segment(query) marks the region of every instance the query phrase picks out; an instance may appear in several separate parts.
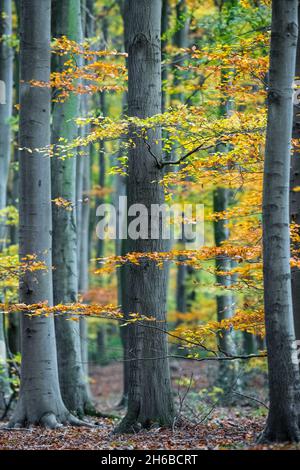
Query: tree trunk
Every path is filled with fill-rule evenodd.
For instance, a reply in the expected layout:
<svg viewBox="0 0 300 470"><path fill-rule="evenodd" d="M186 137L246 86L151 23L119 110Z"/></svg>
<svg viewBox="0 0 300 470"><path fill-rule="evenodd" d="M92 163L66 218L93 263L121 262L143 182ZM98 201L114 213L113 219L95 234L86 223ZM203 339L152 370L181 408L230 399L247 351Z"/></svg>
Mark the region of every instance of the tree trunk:
<svg viewBox="0 0 300 470"><path fill-rule="evenodd" d="M99 158L98 162L99 176L98 182L101 190L105 188L106 171L105 156L105 140L101 140L99 144ZM103 43L99 45L104 51L107 47L108 37L108 23L107 12L102 19L102 25ZM107 117L107 94L105 91L101 91L99 98L100 110L103 117ZM100 238L97 239L96 257L100 258L104 256L104 240ZM102 195L97 197L96 207L104 203L104 196Z"/></svg>
<svg viewBox="0 0 300 470"><path fill-rule="evenodd" d="M293 352L295 344L291 287L289 226L289 180L292 125L293 87L298 29L297 7L299 3L295 0L273 0L272 15L269 88L268 93L268 117L265 158L263 206L263 248L264 270L264 295L267 349L268 354L270 407L266 427L261 437L261 441L299 441L298 417L299 393L299 375L298 366L293 359Z"/></svg>
<svg viewBox="0 0 300 470"><path fill-rule="evenodd" d="M4 35L4 39L0 41L0 80L5 84L5 103L0 105L0 210L4 209L6 205L7 183L9 166L11 151L11 140L12 136L10 119L12 115L12 100L13 78L13 51L9 44L10 37L12 34L12 7L11 0L3 0L0 5L0 34L1 40ZM0 224L0 249L5 244L6 230L5 224Z"/></svg>
<svg viewBox="0 0 300 470"><path fill-rule="evenodd" d="M0 81L4 83L5 87L5 96L3 97L5 102L0 104L0 211L6 207L6 198L8 174L11 150L11 124L9 121L12 115L12 98L13 76L13 51L8 42L12 33L12 7L11 0L3 0L0 5ZM0 313L0 407L10 394L10 388L8 378L8 373L6 359L6 348L4 330L3 314ZM2 250L5 244L6 234L6 225L0 221L0 250ZM0 296L0 302L5 301L1 291ZM2 215L1 220L4 220Z"/></svg>
<svg viewBox="0 0 300 470"><path fill-rule="evenodd" d="M10 353L14 355L20 352L20 314L17 312L9 314L7 324L7 347ZM15 166L19 161L19 154L18 145L13 145L13 154L12 156L14 165L10 191L7 191L9 199L8 204L18 207L19 185L19 171ZM13 59L13 81L15 89L15 103L19 103L19 51L15 51ZM11 225L9 228L9 241L10 245L16 245L18 242L18 225ZM16 17L17 25L18 30L20 26L20 4L19 0L15 0ZM13 116L17 116L19 111L15 108L13 110Z"/></svg>
<svg viewBox="0 0 300 470"><path fill-rule="evenodd" d="M167 357L167 342L166 335L155 328L166 329L166 271L158 267L153 261L143 260L140 266L129 265L127 279L128 304L129 312L135 312L143 315L155 317L155 321L151 322L146 321L145 326L131 325L128 329L129 380L128 401L128 411L117 431L124 432L132 432L138 424L146 427L154 423L171 426L174 418L169 369ZM128 0L125 5L125 43L128 54L128 115L144 118L161 113L161 0L141 1ZM128 206L137 203L144 204L149 211L151 204L161 204L165 201L163 189L158 182L163 177L143 140L132 127L130 136L133 140L135 145L129 149ZM128 240L130 252L160 252L165 250L165 243L160 239L146 239ZM153 131L148 131L148 141L154 153L161 156L161 132L159 128Z"/></svg>
<svg viewBox="0 0 300 470"><path fill-rule="evenodd" d="M255 346L255 336L252 334L245 331L244 331L242 336L243 340L243 349L246 355L254 354L257 352L257 348Z"/></svg>
<svg viewBox="0 0 300 470"><path fill-rule="evenodd" d="M174 35L174 45L179 49L188 47L188 39L190 19L187 16L187 9L186 0L180 0L176 6L176 31ZM183 313L187 313L188 294L187 290L188 278L192 278L192 273L186 264L180 263L177 267L176 303L178 312ZM184 59L181 52L173 59L176 65L173 69L174 79L174 88L178 87L182 81L182 72L178 70L178 66L184 66ZM184 93L176 91L172 98L172 102L176 104L184 104ZM182 240L180 249L184 250L185 248L184 244L186 240ZM176 160L176 150L172 151L174 160ZM179 257L179 261L184 262L184 257ZM177 322L178 325L181 322Z"/></svg>
<svg viewBox="0 0 300 470"><path fill-rule="evenodd" d="M62 198L71 204L70 208L61 207L53 203L53 287L55 304L67 304L77 301L78 291L78 269L76 211L78 201L76 197L76 155L62 159L56 156L52 157L52 199ZM63 399L68 409L79 416L83 415L89 400L85 381L81 355L80 332L79 321L67 321L68 315L60 315L55 318L55 325L57 344L58 363L60 386ZM62 137L70 141L78 136L78 130L74 119L79 116L80 96L72 93L63 103L55 102L53 110L53 120L52 139L53 145L62 143L58 140ZM78 42L82 41L81 12L80 0L66 0L62 2L54 2L54 37L65 35L70 39ZM56 70L62 70L64 62L70 57L64 56L57 58Z"/></svg>
<svg viewBox="0 0 300 470"><path fill-rule="evenodd" d="M126 324L127 317L129 313L127 291L127 266L123 265L117 270L118 294L118 303L122 308L122 313L125 320L124 326L120 325L120 335L123 351L123 393L118 406L120 408L127 406L128 400L129 367L128 354L128 327ZM117 233L118 235L120 227L124 227L124 224L127 223L127 216L124 205L119 198L127 196L127 177L118 173L116 176L116 206L118 207L117 218ZM117 235L115 247L117 256L124 255L128 252L127 245L127 240L120 238ZM125 91L122 98L122 113L124 116L127 112L128 104L128 96ZM123 2L118 1L122 17L125 30ZM124 35L124 48L125 46L125 33Z"/></svg>
<svg viewBox="0 0 300 470"><path fill-rule="evenodd" d="M82 202L82 212L80 233L81 231L80 240L80 261L78 269L79 269L79 293L83 295L88 291L89 285L89 226L90 204L89 192L90 188L90 156L88 155L84 157L83 165ZM80 319L80 332L81 354L82 364L86 386L90 403L88 407L90 409L94 408L91 402L91 393L89 385L88 354L88 321L83 315Z"/></svg>
<svg viewBox="0 0 300 470"><path fill-rule="evenodd" d="M294 191L292 189L300 185L300 153L297 146L292 153L291 158L291 170L290 193L290 209L291 221L299 225L300 227L300 192ZM300 341L300 269L295 266L292 270L292 286L293 308L295 332L296 340ZM293 130L292 135L293 139L300 140L300 109L299 90L297 90L297 96L294 100L293 115ZM299 83L300 71L300 41L298 40L296 56L295 76L297 79L297 83ZM298 21L300 17L300 5L298 8ZM298 243L297 243L295 248L299 249L300 247Z"/></svg>
<svg viewBox="0 0 300 470"><path fill-rule="evenodd" d="M82 173L81 184L77 184L77 204L79 198L81 201L81 223L78 229L78 235L79 239L77 242L79 246L78 255L79 287L79 293L82 295L86 294L89 288L89 284L90 238L89 234L90 214L90 194L91 184L90 177L92 144L87 148L87 154L82 159ZM80 334L81 354L82 364L86 386L86 391L89 398L89 403L86 407L85 411L90 414L95 414L95 409L92 400L92 396L89 384L89 372L88 337L88 321L84 316L80 316ZM89 38L94 36L93 0L82 1L82 28L85 33L85 37ZM81 112L83 116L88 116L88 95L83 95L81 99ZM89 126L83 128L83 134L88 135L91 127ZM81 187L81 194L78 193Z"/></svg>
<svg viewBox="0 0 300 470"><path fill-rule="evenodd" d="M116 178L116 194L117 220L117 233L119 233L119 229L124 228L125 223L127 223L126 204L124 204L124 198L127 194L127 180L126 176L117 173ZM127 406L128 392L129 367L127 351L128 347L127 333L128 327L125 325L119 328L123 351L123 393L118 407L123 407ZM118 293L118 304L122 306L122 311L126 323L128 312L129 312L127 302L128 302L127 293L127 266L123 264L117 271ZM128 252L126 239L118 238L117 235L115 244L116 256L124 256ZM123 115L127 107L127 93L124 93L122 103Z"/></svg>
<svg viewBox="0 0 300 470"><path fill-rule="evenodd" d="M162 4L161 27L161 32L162 40L161 44L162 54L162 61L164 61L166 57L166 52L167 40L165 36L169 28L169 24L170 10L169 0L162 0ZM167 66L163 66L162 73L162 113L166 112L167 102L167 93L166 89L168 77L168 70Z"/></svg>
<svg viewBox="0 0 300 470"><path fill-rule="evenodd" d="M13 165L11 183L10 200L9 204L14 206L18 209L19 183L19 173L18 168L19 156L19 152L18 148L16 144L14 144L13 149L13 156L12 154ZM14 56L13 79L14 85L15 101L15 105L17 105L19 101L19 51L15 51ZM9 228L9 241L11 245L16 245L18 242L18 225L10 225ZM15 106L13 109L13 116L17 117L19 112ZM19 28L19 16L17 16L17 28Z"/></svg>
<svg viewBox="0 0 300 470"><path fill-rule="evenodd" d="M3 313L0 313L0 411L6 410L5 409L11 395L11 390L9 381L9 377L7 365L7 354L5 336L4 331L4 317Z"/></svg>
<svg viewBox="0 0 300 470"><path fill-rule="evenodd" d="M231 389L237 385L237 373L238 363L235 361L221 361L219 365L218 382L218 386L226 392L222 394L221 400L225 404L231 404L233 399ZM233 308L234 300L231 291L224 291L216 296L217 306L217 317L218 321L229 318L233 315ZM216 269L217 271L216 280L219 285L226 288L231 286L233 280L231 274L225 275L218 274L218 272L231 272L233 265L232 260L228 257L221 256L216 258ZM229 189L220 187L215 189L213 196L213 209L216 213L228 210L231 193ZM215 245L219 247L228 240L229 236L228 221L224 219L214 221L214 227ZM221 350L228 354L234 354L236 351L232 332L223 330L219 335L218 340L219 346ZM233 100L224 92L220 106L220 116L229 117L233 107ZM221 70L221 88L230 85L230 79L229 70ZM228 152L228 146L221 144L216 149L221 152ZM232 6L232 1L230 0L230 6Z"/></svg>
<svg viewBox="0 0 300 470"><path fill-rule="evenodd" d="M106 353L107 355L107 325L100 325L98 326L97 335L97 340L96 338L97 344L97 362L101 365L107 365L108 363Z"/></svg>
<svg viewBox="0 0 300 470"><path fill-rule="evenodd" d="M102 191L105 187L105 176L106 172L105 157L105 141L101 139L99 146L99 159L98 163L99 173L99 186ZM100 93L100 107L103 117L107 116L106 96L105 91ZM96 258L100 258L104 256L104 239L98 238L97 243ZM96 208L105 202L103 195L97 197Z"/></svg>
<svg viewBox="0 0 300 470"><path fill-rule="evenodd" d="M20 247L20 258L29 255L35 255L47 266L47 270L28 272L20 279L20 303L33 304L46 301L52 306L51 233L52 233L51 212L50 158L40 153L29 149L44 148L50 144L50 90L45 87L33 87L28 83L32 80L49 82L50 72L50 27L51 5L50 0L21 0L20 85L20 126L19 145L22 149L20 156L20 227L19 231ZM65 407L62 401L59 386L54 326L53 316L32 318L23 313L21 320L22 347L21 382L19 399L10 423L11 427L35 424L56 427L60 423L71 422L73 418Z"/></svg>
<svg viewBox="0 0 300 470"><path fill-rule="evenodd" d="M218 380L218 386L223 389L225 393L221 396L223 403L230 403L231 399L230 391L235 385L237 371L235 361L221 361L219 365ZM223 292L216 295L217 307L217 320L221 321L232 316L232 306L233 300L231 292ZM217 284L223 287L230 287L231 283L231 275L218 274L218 272L231 272L231 261L230 257L220 256L216 258L216 267L217 273L216 278ZM222 212L228 209L229 190L225 188L217 188L214 192L213 199L214 212ZM215 243L217 247L221 246L224 241L228 240L229 232L227 225L228 220L216 220L214 224ZM221 350L228 354L234 354L234 343L231 332L223 330L218 337L218 343Z"/></svg>
<svg viewBox="0 0 300 470"><path fill-rule="evenodd" d="M188 47L188 37L189 31L190 19L187 15L187 7L186 0L178 0L176 7L176 31L174 35L174 43L175 47L180 49ZM173 59L176 65L173 69L174 79L174 88L179 87L182 80L182 71L179 70L178 67L183 66L185 60L181 52ZM173 98L172 101L178 101L178 105L183 103L183 93L177 90L177 92L173 94Z"/></svg>
<svg viewBox="0 0 300 470"><path fill-rule="evenodd" d="M20 352L20 317L19 313L15 312L17 313L10 313L8 319L7 339L8 343L8 348L10 352L14 355Z"/></svg>

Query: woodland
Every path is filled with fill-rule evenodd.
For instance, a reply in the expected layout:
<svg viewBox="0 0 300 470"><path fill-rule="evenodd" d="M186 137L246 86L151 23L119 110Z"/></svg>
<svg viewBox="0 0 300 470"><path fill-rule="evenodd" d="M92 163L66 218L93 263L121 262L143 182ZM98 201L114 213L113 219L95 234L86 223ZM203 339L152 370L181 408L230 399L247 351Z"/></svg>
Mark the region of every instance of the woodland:
<svg viewBox="0 0 300 470"><path fill-rule="evenodd" d="M300 449L300 41L298 37L299 0L0 0L0 450L231 450Z"/></svg>

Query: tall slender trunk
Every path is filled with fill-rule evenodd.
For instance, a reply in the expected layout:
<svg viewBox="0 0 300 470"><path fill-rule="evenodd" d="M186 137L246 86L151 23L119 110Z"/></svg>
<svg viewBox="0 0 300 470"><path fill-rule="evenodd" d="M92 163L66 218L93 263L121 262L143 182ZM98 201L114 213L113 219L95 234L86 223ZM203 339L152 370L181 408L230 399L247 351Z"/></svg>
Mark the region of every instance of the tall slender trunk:
<svg viewBox="0 0 300 470"><path fill-rule="evenodd" d="M11 124L9 121L12 115L12 98L13 76L13 51L8 42L12 33L12 4L11 0L3 0L0 5L0 81L4 83L5 96L1 97L0 112L0 211L6 207L6 198L8 174L11 150ZM8 377L6 350L3 315L4 314L0 313L0 409L10 395L10 389ZM0 221L0 250L4 247L6 235L6 225ZM5 301L0 291L0 301ZM1 220L4 220L2 215Z"/></svg>
<svg viewBox="0 0 300 470"><path fill-rule="evenodd" d="M272 14L269 87L268 92L268 118L265 157L263 203L263 248L264 270L264 296L266 331L266 337L268 356L270 406L266 427L262 436L262 441L299 441L300 436L298 424L299 414L299 374L298 365L293 359L293 352L295 344L291 287L289 221L289 182L293 100L293 87L298 29L298 20L297 16L298 0L272 0Z"/></svg>
<svg viewBox="0 0 300 470"><path fill-rule="evenodd" d="M98 180L100 189L103 190L105 186L106 167L105 162L105 141L101 139L99 146L99 158L98 162L99 174L99 178ZM105 91L100 93L100 107L103 117L107 116L107 108L106 95ZM96 255L98 259L104 256L104 240L100 238L97 241L97 246ZM97 197L96 207L104 203L104 198L102 194L100 197Z"/></svg>
<svg viewBox="0 0 300 470"><path fill-rule="evenodd" d="M158 267L153 261L143 260L140 266L129 265L127 276L128 307L129 311L156 318L153 322L146 322L145 326L132 325L128 328L129 382L127 414L117 430L131 433L137 425L148 426L156 422L165 425L173 425L173 407L167 351L167 336L156 327L164 329L166 325L166 271ZM128 115L144 118L161 113L161 0L141 1L128 0L125 4L125 42L128 55ZM132 128L130 136L135 144L129 151L128 202L129 206L136 203L144 204L149 211L151 204L161 204L165 201L163 189L158 182L162 175L142 138ZM151 239L128 240L130 252L159 252L165 250L165 244L161 238L157 240ZM161 155L161 132L158 128L148 132L149 143L156 154Z"/></svg>
<svg viewBox="0 0 300 470"><path fill-rule="evenodd" d="M84 295L88 291L89 285L89 230L90 200L89 196L90 186L90 154L84 157L82 192L82 212L80 233L80 261L78 269L79 269L79 293ZM89 387L88 376L88 323L86 318L81 317L80 320L81 355L83 368L88 394L91 394Z"/></svg>
<svg viewBox="0 0 300 470"><path fill-rule="evenodd" d="M70 210L53 204L53 282L54 304L65 304L77 301L78 291L78 271L76 209L78 201L76 197L76 155L62 159L56 156L52 160L52 199L62 198L71 204ZM58 363L60 386L63 399L68 409L81 417L84 413L89 401L84 374L81 355L80 332L79 322L73 321L67 321L67 315L60 315L55 318L55 325L57 344ZM58 37L65 35L70 39L78 42L82 41L81 10L80 0L66 0L62 2L53 1L54 13L54 27L53 36ZM74 93L68 97L64 103L56 102L53 108L53 117L52 140L54 145L60 143L59 139L64 138L70 141L78 136L77 124L73 121L79 115L80 97ZM56 70L61 70L67 57L57 57Z"/></svg>
<svg viewBox="0 0 300 470"><path fill-rule="evenodd" d="M290 205L290 210L291 222L294 222L300 226L300 193L292 189L300 185L300 153L298 148L296 147L292 153L291 158ZM295 332L296 340L300 341L300 269L296 267L292 269L292 286L293 308ZM300 140L300 101L298 97L294 99L293 116L293 130L292 135L293 139ZM296 57L295 76L299 81L300 73L300 42L298 38ZM298 22L300 17L300 5L298 8ZM299 243L295 248L299 249ZM299 93L298 89L297 93Z"/></svg>
<svg viewBox="0 0 300 470"><path fill-rule="evenodd" d="M19 177L18 167L19 157L19 152L18 148L15 143L13 146L13 152L11 157L13 161L14 165L12 172L10 198L9 204L18 207ZM19 96L19 51L14 51L13 70L13 80L14 86L15 100L14 104L18 106ZM18 243L18 229L17 225L11 225L9 228L9 241L12 246ZM16 5L17 13L17 27L19 30L19 24L20 20L19 15L19 9ZM13 107L13 116L17 117L18 113L17 106ZM15 0L15 5L19 4L19 0Z"/></svg>
<svg viewBox="0 0 300 470"><path fill-rule="evenodd" d="M27 255L34 255L46 265L46 270L32 272L28 270L20 280L20 303L33 304L47 301L52 306L51 233L52 233L51 210L50 158L34 150L47 147L50 143L50 90L45 87L34 87L29 84L31 80L49 82L50 74L50 28L51 6L50 0L21 0L20 84L20 122L19 145L23 150L20 151L20 225L19 234L21 259ZM17 427L32 424L37 424L54 427L61 423L69 422L73 419L63 404L60 392L58 376L54 324L53 316L32 318L23 313L21 320L22 347L21 382L19 400L9 425Z"/></svg>
<svg viewBox="0 0 300 470"><path fill-rule="evenodd" d="M7 354L5 334L4 323L4 315L0 313L0 409L1 411L5 410L7 404L11 395L11 390L10 386L8 369L7 364Z"/></svg>
<svg viewBox="0 0 300 470"><path fill-rule="evenodd" d="M128 328L126 323L120 327L120 334L123 351L123 393L119 405L119 407L127 406L129 373L128 352ZM117 218L117 229L119 234L119 228L124 227L125 222L127 222L127 215L125 212L125 204L123 204L124 198L127 194L127 180L126 176L117 174L116 177L116 207L118 207ZM118 304L122 306L122 312L125 318L125 323L126 321L129 310L127 305L128 301L127 292L127 265L122 265L117 272L118 292ZM117 238L116 239L116 256L124 256L128 252L126 239ZM127 107L127 96L126 92L123 96L123 101L122 105L125 115L125 110Z"/></svg>
<svg viewBox="0 0 300 470"><path fill-rule="evenodd" d="M14 355L20 352L20 316L18 312L12 313L8 316L7 327L7 340L8 344L7 346L10 353ZM19 160L19 152L17 144L13 145L13 152L12 157L14 165L10 191L9 192L9 205L12 205L18 208L19 184L19 172L16 166ZM13 80L15 92L15 104L18 104L19 100L19 51L15 51L13 61ZM18 229L17 225L11 225L9 228L9 241L10 245L16 245L18 242ZM17 24L16 28L19 30L20 24L20 0L14 0ZM13 115L17 117L18 113L16 106L13 110Z"/></svg>
<svg viewBox="0 0 300 470"><path fill-rule="evenodd" d="M219 285L224 288L222 292L216 296L217 308L217 320L221 321L226 318L230 318L233 314L234 310L233 306L234 302L232 292L224 290L231 286L233 280L231 274L222 275L221 272L230 272L233 267L233 261L228 257L221 256L216 258L216 280ZM231 391L237 385L237 374L238 362L221 361L219 365L218 378L218 385L225 391L220 398L224 404L231 404L233 399ZM231 75L232 71L226 68L221 70L221 88L223 88L223 94L220 105L219 111L220 117L230 117L234 105L232 97L229 96L224 89L231 84L232 79ZM213 208L214 212L224 212L228 209L231 196L231 192L228 188L220 187L215 189L213 196ZM228 220L224 219L214 221L214 226L215 246L220 247L229 237ZM221 350L228 354L235 354L235 346L232 332L228 331L222 331L218 337L218 343ZM236 0L226 0L220 7L220 29L222 21L222 11L223 7L227 7L230 13L229 18L233 19L233 14L231 8L236 5ZM227 145L221 144L217 146L217 151L226 153L229 150ZM231 26L228 18L227 28Z"/></svg>
<svg viewBox="0 0 300 470"><path fill-rule="evenodd" d="M187 285L193 274L193 269L185 264L183 262L185 258L181 256L178 260L182 262L177 267L176 301L176 310L180 313L186 313L188 309L187 307L188 301L188 292ZM187 15L187 7L186 0L180 0L176 6L176 31L174 35L174 45L179 49L188 47L188 39L190 19ZM174 61L176 65L173 70L174 77L173 84L175 88L179 86L182 81L181 73L178 69L178 66L183 66L184 62L184 58L181 52L175 57ZM172 102L178 102L178 104L184 104L184 94L177 91L172 97ZM180 244L182 249L184 250L186 240L182 239ZM176 158L175 152L173 149L174 161ZM181 323L179 320L177 324Z"/></svg>
<svg viewBox="0 0 300 470"><path fill-rule="evenodd" d="M165 36L168 30L169 26L170 9L169 0L162 0L162 4L161 27L161 32L162 40L161 44L162 54L162 61L164 61L166 54L167 40ZM167 104L167 94L165 86L166 86L168 78L168 69L165 65L162 70L162 113L165 112Z"/></svg>
<svg viewBox="0 0 300 470"><path fill-rule="evenodd" d="M7 184L10 158L11 154L11 140L12 136L10 119L12 115L12 100L13 78L13 52L12 48L9 44L10 38L12 34L12 4L11 0L3 0L0 5L0 79L4 84L5 97L3 97L5 102L0 104L0 210L4 209L6 205ZM4 246L6 233L5 225L0 224L0 248Z"/></svg>
<svg viewBox="0 0 300 470"><path fill-rule="evenodd" d="M223 403L230 403L232 399L230 389L234 387L237 373L235 361L221 361L219 365L218 378L218 385L226 392L221 396ZM216 267L217 273L216 278L217 284L223 288L230 287L231 283L231 275L222 273L230 272L232 267L231 259L228 257L220 256L216 258ZM216 298L217 306L217 320L221 321L232 316L232 308L233 300L231 292L223 291L217 294ZM220 187L214 190L213 201L214 212L222 212L228 210L229 194L229 189ZM229 231L227 226L228 220L218 220L214 222L214 228L215 242L216 246L221 246L224 241L228 240L229 235ZM221 350L228 354L234 354L234 344L231 331L222 331L218 337L218 344Z"/></svg>
<svg viewBox="0 0 300 470"><path fill-rule="evenodd" d="M106 173L105 150L105 140L101 140L99 144L99 157L98 164L99 174L98 183L101 190L103 190L105 186ZM107 12L102 19L101 25L103 41L100 46L104 51L107 47L108 37L108 23ZM108 108L107 94L104 90L100 94L99 99L100 109L102 116L107 117ZM104 256L104 240L100 238L97 241L96 255L98 259L99 258ZM97 198L96 207L104 203L104 198L102 194L101 196ZM102 327L105 328L105 325Z"/></svg>
<svg viewBox="0 0 300 470"><path fill-rule="evenodd" d="M188 47L188 37L189 31L190 19L187 15L187 5L186 0L178 0L176 7L176 31L174 35L174 45L179 49ZM182 82L182 71L177 67L183 65L185 59L181 51L174 59L176 65L173 69L174 79L174 88L178 87ZM183 94L181 91L177 91L173 96L172 101L178 101L181 105L183 102Z"/></svg>
<svg viewBox="0 0 300 470"><path fill-rule="evenodd" d="M119 403L119 407L123 407L127 406L128 400L129 372L128 349L128 327L126 323L120 327L120 335L123 351L123 391L121 399ZM125 212L125 208L120 201L122 201L120 198L127 195L127 177L121 174L116 176L116 204L118 208L117 225L117 233L119 233L119 228L124 226L125 222L127 222L127 215ZM128 306L127 271L128 267L124 265L120 267L117 273L118 291L118 304L121 305L123 317L126 322L129 311ZM127 240L117 237L116 238L116 256L124 255L128 252L127 245ZM125 92L122 99L122 113L123 115L127 114L128 100L128 94ZM125 28L123 2L119 2L120 10ZM125 34L124 36L124 48L125 46Z"/></svg>

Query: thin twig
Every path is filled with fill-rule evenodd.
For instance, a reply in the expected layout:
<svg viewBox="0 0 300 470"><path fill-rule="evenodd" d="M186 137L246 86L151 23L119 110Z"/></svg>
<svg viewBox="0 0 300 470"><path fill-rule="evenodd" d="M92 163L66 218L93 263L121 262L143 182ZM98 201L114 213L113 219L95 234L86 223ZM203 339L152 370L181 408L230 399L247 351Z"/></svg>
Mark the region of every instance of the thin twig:
<svg viewBox="0 0 300 470"><path fill-rule="evenodd" d="M198 358L189 356L173 355L158 356L148 357L139 357L124 359L119 362L123 362L142 361L151 360L151 361L158 360L168 359L170 358L190 360L198 362L207 361L220 361L243 360L249 360L253 358L263 358L267 357L267 352L262 354L239 355L222 356L208 357Z"/></svg>
<svg viewBox="0 0 300 470"><path fill-rule="evenodd" d="M234 390L233 389L232 393L239 396L252 400L262 405L267 409L269 409L269 408L265 403L261 401L256 398L243 394Z"/></svg>

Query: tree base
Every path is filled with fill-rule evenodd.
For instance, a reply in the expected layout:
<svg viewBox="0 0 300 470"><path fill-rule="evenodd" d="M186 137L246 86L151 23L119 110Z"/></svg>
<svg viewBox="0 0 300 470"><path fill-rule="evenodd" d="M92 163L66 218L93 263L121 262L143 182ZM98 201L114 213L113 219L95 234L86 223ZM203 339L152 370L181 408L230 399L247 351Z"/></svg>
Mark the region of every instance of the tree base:
<svg viewBox="0 0 300 470"><path fill-rule="evenodd" d="M267 425L265 429L258 438L257 442L260 444L282 443L287 442L291 442L296 443L300 442L300 433L299 429L297 425L291 425L283 429L277 428L279 429L272 429Z"/></svg>
<svg viewBox="0 0 300 470"><path fill-rule="evenodd" d="M66 413L62 416L58 416L51 412L44 413L39 419L30 419L23 413L17 412L11 419L7 427L10 429L18 429L30 427L32 425L40 426L46 428L51 429L55 429L60 428L64 426L82 426L89 427L93 428L95 426L87 422L81 420L69 413Z"/></svg>

